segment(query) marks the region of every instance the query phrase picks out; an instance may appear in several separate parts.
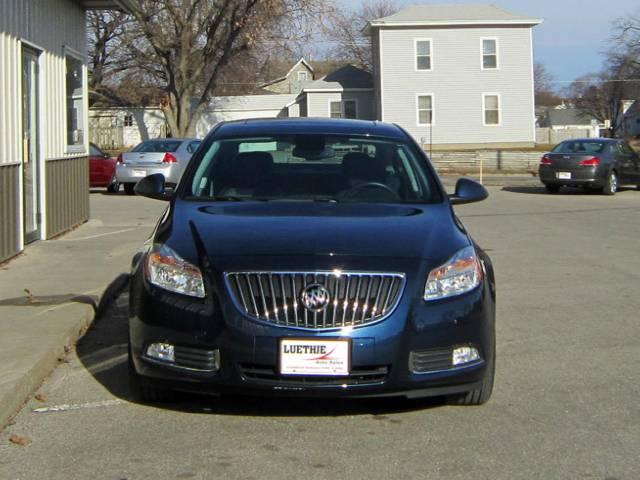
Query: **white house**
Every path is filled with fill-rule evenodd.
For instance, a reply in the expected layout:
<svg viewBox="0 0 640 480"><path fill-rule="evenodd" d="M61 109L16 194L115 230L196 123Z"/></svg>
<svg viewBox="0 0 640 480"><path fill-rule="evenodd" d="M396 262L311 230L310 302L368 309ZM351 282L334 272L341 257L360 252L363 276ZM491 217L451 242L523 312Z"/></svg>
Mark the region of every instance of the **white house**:
<svg viewBox="0 0 640 480"><path fill-rule="evenodd" d="M94 107L89 110L90 139L101 147L115 149L125 147L132 147L145 140L156 138L165 137L168 132L167 122L163 112L157 107ZM299 116L296 102L297 94L266 94L264 95L227 96L213 97L207 109L202 115L196 126L196 136L202 138L209 132L212 127L223 121L252 118Z"/></svg>
<svg viewBox="0 0 640 480"><path fill-rule="evenodd" d="M0 215L3 224L0 230L0 262L16 254L30 241L51 238L89 218L87 107L87 43L85 11L90 8L126 8L132 0L2 0L0 14Z"/></svg>
<svg viewBox="0 0 640 480"><path fill-rule="evenodd" d="M299 116L317 117L348 118L371 120L377 120L373 99L373 81L370 73L351 65L347 65L305 86L296 101L299 105Z"/></svg>
<svg viewBox="0 0 640 480"><path fill-rule="evenodd" d="M421 5L408 7L390 16L370 21L366 29L372 37L374 68L374 82L377 117L383 121L398 123L423 144L432 143L435 148L460 148L531 146L535 141L535 126L533 76L532 31L543 20L512 14L491 5Z"/></svg>
<svg viewBox="0 0 640 480"><path fill-rule="evenodd" d="M315 79L315 75L313 67L304 58L300 58L300 60L291 67L283 76L262 84L258 86L267 91L279 94L298 94L304 87Z"/></svg>
<svg viewBox="0 0 640 480"><path fill-rule="evenodd" d="M640 138L640 99L638 100L631 100L623 103L620 125L621 134L626 137Z"/></svg>

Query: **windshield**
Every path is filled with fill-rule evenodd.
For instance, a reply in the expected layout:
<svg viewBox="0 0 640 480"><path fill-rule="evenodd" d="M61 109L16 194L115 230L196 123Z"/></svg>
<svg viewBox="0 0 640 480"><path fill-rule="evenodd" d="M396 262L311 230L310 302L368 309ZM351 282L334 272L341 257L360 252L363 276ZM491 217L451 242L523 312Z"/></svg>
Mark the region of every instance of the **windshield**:
<svg viewBox="0 0 640 480"><path fill-rule="evenodd" d="M155 153L170 152L175 152L179 147L182 142L180 141L173 141L167 140L165 141L150 141L144 142L136 146L131 152Z"/></svg>
<svg viewBox="0 0 640 480"><path fill-rule="evenodd" d="M206 198L220 200L286 200L431 203L441 201L441 196L430 170L426 167L424 158L415 152L414 147L403 142L363 137L312 135L295 135L284 137L266 137L218 140L212 143L204 154L198 156L198 165L187 185L187 197Z"/></svg>
<svg viewBox="0 0 640 480"><path fill-rule="evenodd" d="M592 154L603 153L605 146L605 142L597 141L574 140L572 141L565 141L556 146L552 151L554 153L571 153Z"/></svg>

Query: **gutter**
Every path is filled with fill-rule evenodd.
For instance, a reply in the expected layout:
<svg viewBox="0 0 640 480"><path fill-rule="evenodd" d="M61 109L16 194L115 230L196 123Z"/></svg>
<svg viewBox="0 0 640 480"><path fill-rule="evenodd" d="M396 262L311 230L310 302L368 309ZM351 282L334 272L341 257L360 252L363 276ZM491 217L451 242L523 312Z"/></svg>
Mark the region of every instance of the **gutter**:
<svg viewBox="0 0 640 480"><path fill-rule="evenodd" d="M116 3L120 6L122 10L128 13L133 13L134 10L139 10L139 5L136 0L115 0Z"/></svg>

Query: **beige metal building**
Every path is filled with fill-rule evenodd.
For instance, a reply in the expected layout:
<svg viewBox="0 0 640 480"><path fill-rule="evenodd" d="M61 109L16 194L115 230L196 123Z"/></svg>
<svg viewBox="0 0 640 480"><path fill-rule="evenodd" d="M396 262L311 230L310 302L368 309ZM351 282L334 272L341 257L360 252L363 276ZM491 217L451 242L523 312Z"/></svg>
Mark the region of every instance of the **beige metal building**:
<svg viewBox="0 0 640 480"><path fill-rule="evenodd" d="M126 8L132 0L0 0L0 262L17 254L31 241L51 238L87 220L89 215L87 108L87 45L85 12L92 8Z"/></svg>

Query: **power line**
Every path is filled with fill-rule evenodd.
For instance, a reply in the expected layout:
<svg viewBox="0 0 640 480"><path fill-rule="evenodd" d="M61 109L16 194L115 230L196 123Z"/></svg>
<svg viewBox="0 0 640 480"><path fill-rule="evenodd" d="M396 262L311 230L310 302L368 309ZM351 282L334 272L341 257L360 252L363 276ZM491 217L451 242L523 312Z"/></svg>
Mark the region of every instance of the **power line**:
<svg viewBox="0 0 640 480"><path fill-rule="evenodd" d="M636 79L614 79L600 80L598 79L594 80L590 79L582 80L549 80L544 83L548 83L596 83L633 83L640 82L640 78Z"/></svg>

